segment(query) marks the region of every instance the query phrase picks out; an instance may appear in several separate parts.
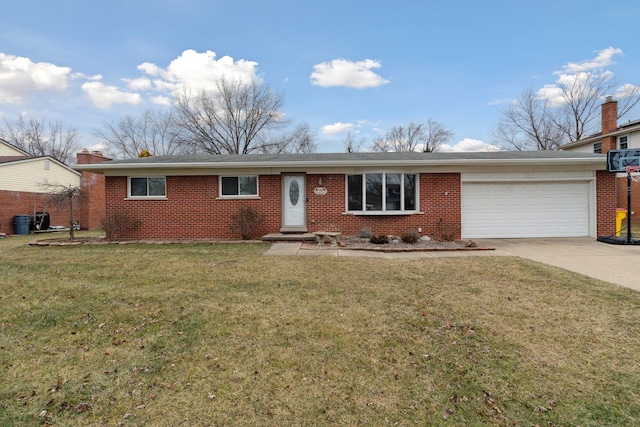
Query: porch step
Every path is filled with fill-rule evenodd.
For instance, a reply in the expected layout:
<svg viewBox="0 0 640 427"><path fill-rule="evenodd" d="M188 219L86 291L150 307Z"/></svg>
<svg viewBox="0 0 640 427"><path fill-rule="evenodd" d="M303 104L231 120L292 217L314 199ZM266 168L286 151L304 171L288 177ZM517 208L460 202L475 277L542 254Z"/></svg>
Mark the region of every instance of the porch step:
<svg viewBox="0 0 640 427"><path fill-rule="evenodd" d="M264 241L315 241L315 235L311 233L271 233L273 234L268 234L262 237L263 242Z"/></svg>

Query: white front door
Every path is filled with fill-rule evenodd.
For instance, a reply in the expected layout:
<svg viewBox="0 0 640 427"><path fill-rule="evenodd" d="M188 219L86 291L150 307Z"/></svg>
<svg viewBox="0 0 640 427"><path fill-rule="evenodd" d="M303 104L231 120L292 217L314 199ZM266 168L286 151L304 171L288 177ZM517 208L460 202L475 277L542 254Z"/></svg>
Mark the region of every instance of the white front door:
<svg viewBox="0 0 640 427"><path fill-rule="evenodd" d="M281 232L306 232L306 203L305 174L299 175L282 175L283 220Z"/></svg>

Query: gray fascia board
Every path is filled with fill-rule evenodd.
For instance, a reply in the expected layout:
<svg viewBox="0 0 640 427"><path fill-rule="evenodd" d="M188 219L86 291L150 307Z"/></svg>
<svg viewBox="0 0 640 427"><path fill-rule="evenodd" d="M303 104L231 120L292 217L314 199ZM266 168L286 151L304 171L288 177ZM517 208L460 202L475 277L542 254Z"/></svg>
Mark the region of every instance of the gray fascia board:
<svg viewBox="0 0 640 427"><path fill-rule="evenodd" d="M595 170L606 170L606 157L553 158L492 159L448 159L411 161L375 160L348 161L338 160L331 161L251 162L209 162L151 163L146 164L134 163L124 163L110 164L106 163L77 165L76 169L90 172L94 171L103 173L110 176L116 176L119 171L121 175L144 171L175 170L191 170L228 171L240 169L248 170L253 169L271 170L275 173L280 170L290 171L297 170L301 172L319 169L374 168L385 169L398 168L436 168L440 171L446 170L451 172L455 172L476 167L491 166L512 166L519 167L523 166L566 165L580 165L589 166Z"/></svg>

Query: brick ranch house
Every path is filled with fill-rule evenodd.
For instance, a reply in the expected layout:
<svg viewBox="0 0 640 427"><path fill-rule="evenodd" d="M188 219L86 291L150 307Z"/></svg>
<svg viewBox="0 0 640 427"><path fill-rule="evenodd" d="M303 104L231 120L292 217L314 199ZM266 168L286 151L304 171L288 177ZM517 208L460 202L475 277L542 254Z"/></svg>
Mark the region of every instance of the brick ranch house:
<svg viewBox="0 0 640 427"><path fill-rule="evenodd" d="M272 233L296 233L320 231L337 231L353 236L366 227L376 233L397 234L414 231L437 238L543 237L612 235L615 231L615 209L614 176L606 172L606 158L599 153L535 152L449 153L373 153L188 156L160 156L78 165L77 170L104 174L106 185L106 216L136 226L122 227L118 234L119 239L237 239L240 235L232 231L232 218L242 206L247 206L262 214L264 219L256 231L256 237Z"/></svg>
<svg viewBox="0 0 640 427"><path fill-rule="evenodd" d="M605 154L611 150L640 149L640 120L634 120L618 125L618 111L617 102L611 97L607 97L601 108L601 132L561 147L564 151L588 153L598 153ZM616 181L617 208L627 209L627 181L625 173L618 173ZM640 183L632 182L631 186L632 194L632 221L636 224L640 224L640 219L636 213L640 211Z"/></svg>

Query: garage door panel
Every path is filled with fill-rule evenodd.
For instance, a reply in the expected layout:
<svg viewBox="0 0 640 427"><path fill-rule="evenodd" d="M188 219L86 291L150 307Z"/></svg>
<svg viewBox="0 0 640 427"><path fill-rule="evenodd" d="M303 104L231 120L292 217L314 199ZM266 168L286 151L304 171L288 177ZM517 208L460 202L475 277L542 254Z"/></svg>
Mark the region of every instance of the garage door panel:
<svg viewBox="0 0 640 427"><path fill-rule="evenodd" d="M534 183L512 182L491 183L487 182L471 182L462 184L462 236L467 238L518 237L573 237L589 235L589 196L590 186L588 182L538 182Z"/></svg>

